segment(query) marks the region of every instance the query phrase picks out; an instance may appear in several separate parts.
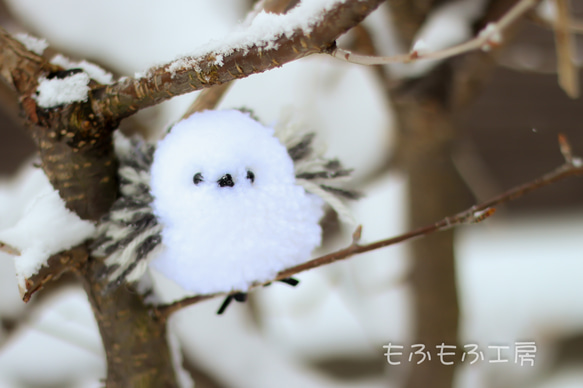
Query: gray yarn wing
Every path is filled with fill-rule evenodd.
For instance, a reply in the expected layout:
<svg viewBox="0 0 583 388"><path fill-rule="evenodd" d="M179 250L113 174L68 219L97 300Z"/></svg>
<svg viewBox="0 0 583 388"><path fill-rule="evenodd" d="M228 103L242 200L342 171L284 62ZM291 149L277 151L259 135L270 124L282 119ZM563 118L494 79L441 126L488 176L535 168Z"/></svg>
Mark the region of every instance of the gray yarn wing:
<svg viewBox="0 0 583 388"><path fill-rule="evenodd" d="M343 187L342 183L350 177L352 170L344 168L340 161L336 159L324 159L322 150L318 150L314 145L314 141L316 136L314 133L306 133L300 136L294 135L290 135L280 131L282 139L294 164L297 184L303 186L306 191L318 196L322 198L338 215L342 219L351 223L354 223L351 213L343 201L348 200L355 200L361 197L361 194L356 191Z"/></svg>
<svg viewBox="0 0 583 388"><path fill-rule="evenodd" d="M153 144L148 143L141 139L135 137L130 139L118 139L122 142L129 142L118 148L124 149L118 155L120 165L118 173L120 181L120 196L113 205L110 211L101 221L98 227L96 239L92 245L92 255L99 257L107 257L106 262L108 268L107 275L111 281L110 288L118 287L125 279L130 282L137 281L146 270L148 261L160 246L162 228L153 212L151 205L153 198L150 192L150 169L155 148Z"/></svg>

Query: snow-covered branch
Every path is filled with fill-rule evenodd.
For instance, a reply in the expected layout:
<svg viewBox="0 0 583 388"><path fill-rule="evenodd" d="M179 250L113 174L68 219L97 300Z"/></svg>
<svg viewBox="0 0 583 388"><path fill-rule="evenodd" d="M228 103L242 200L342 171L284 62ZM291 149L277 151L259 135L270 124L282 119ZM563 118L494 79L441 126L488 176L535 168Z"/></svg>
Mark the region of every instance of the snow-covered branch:
<svg viewBox="0 0 583 388"><path fill-rule="evenodd" d="M25 280L25 288L20 290L23 301L28 302L34 293L38 291L48 283L56 280L63 274L72 271L79 271L85 264L89 257L89 253L85 245L80 245L54 255L47 260L46 265L41 267L35 274Z"/></svg>
<svg viewBox="0 0 583 388"><path fill-rule="evenodd" d="M20 251L14 247L8 244L1 241L0 242L0 252L3 252L13 256L20 256Z"/></svg>
<svg viewBox="0 0 583 388"><path fill-rule="evenodd" d="M143 108L157 104L176 96L266 71L311 54L328 52L334 47L335 41L340 35L359 23L380 4L383 0L350 0L338 1L319 0L301 4L284 15L261 13L257 15L249 27L217 44L201 48L190 56L151 69L138 78L125 78L114 84L94 90L95 103L94 108L108 117L121 118L126 117Z"/></svg>
<svg viewBox="0 0 583 388"><path fill-rule="evenodd" d="M37 75L44 69L50 66L46 60L40 55L30 50L21 42L0 28L0 75L8 85L21 94L30 94L37 85Z"/></svg>
<svg viewBox="0 0 583 388"><path fill-rule="evenodd" d="M184 114L182 118L186 118L196 112L200 112L206 110L214 109L233 84L233 82L227 82L229 83L217 84L205 89L201 92ZM291 8L296 5L297 1L281 0L261 0L256 3L253 8L248 14L243 24L247 26L251 25L252 21L262 12L281 14L285 13L286 10Z"/></svg>
<svg viewBox="0 0 583 388"><path fill-rule="evenodd" d="M37 144L41 158L43 169L51 183L65 202L67 207L83 219L97 220L108 209L117 193L117 185L115 179L116 168L111 139L111 134L120 122L105 119L90 110L89 89L99 85L88 72L82 69L65 69L30 50L21 42L0 28L0 75L8 85L18 93L21 106L32 136ZM50 98L67 87L78 84L77 75L81 75L84 80L80 85L86 88L85 96L77 100L74 96L64 100ZM45 92L47 98L39 98ZM37 47L31 48L38 51Z"/></svg>
<svg viewBox="0 0 583 388"><path fill-rule="evenodd" d="M572 155L571 147L566 138L560 134L559 139L559 147L566 163L534 180L511 189L491 199L451 216L442 219L432 224L412 230L401 235L367 244L360 244L361 229L360 225L353 235L353 241L348 247L322 256L280 272L273 281L285 279L304 271L322 266L360 254L400 243L441 231L447 230L459 225L477 223L493 215L497 206L519 198L531 192L548 185L571 176L583 174L583 162L581 158ZM173 303L156 307L155 314L164 320L173 313L185 307L219 296L227 294L221 293L201 295L186 298ZM256 287L262 286L270 283L257 284Z"/></svg>

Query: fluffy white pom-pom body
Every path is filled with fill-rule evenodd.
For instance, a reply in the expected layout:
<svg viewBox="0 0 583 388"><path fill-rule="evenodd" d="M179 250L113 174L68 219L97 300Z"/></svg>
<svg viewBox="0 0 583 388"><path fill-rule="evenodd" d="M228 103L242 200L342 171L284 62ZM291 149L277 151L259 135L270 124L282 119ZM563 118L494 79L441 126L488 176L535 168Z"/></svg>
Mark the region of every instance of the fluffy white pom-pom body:
<svg viewBox="0 0 583 388"><path fill-rule="evenodd" d="M176 124L165 138L159 142L151 169L151 191L154 197L153 209L162 226L162 251L149 265L187 290L194 293L228 292L233 290L246 291L253 282L264 282L274 278L279 271L308 260L313 249L321 243L321 229L318 223L323 214L323 201L295 184L294 165L285 148L273 135L273 131L238 111L209 111L196 114Z"/></svg>

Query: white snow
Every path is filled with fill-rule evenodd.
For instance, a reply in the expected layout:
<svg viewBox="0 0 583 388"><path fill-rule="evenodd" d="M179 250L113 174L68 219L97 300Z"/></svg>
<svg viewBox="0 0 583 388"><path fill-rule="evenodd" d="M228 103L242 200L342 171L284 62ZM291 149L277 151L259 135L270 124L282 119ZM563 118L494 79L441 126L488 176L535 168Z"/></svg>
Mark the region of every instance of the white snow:
<svg viewBox="0 0 583 388"><path fill-rule="evenodd" d="M472 38L472 24L482 12L485 2L484 0L453 0L445 3L432 12L416 35L414 41L415 42L422 40L425 44L425 49L432 52L444 49L464 42ZM406 64L398 64L390 68L397 77L418 77L425 74L436 66L441 61L433 60L424 60Z"/></svg>
<svg viewBox="0 0 583 388"><path fill-rule="evenodd" d="M128 75L157 63L161 63L173 60L181 53L186 53L213 37L219 37L228 33L239 20L244 17L248 5L246 1L218 0L209 1L205 0L142 0L137 2L130 0L102 0L95 2L80 2L76 0L8 0L7 5L15 16L39 35L46 38L57 47L62 47L79 58L98 58L118 71ZM194 15L200 16L193 22Z"/></svg>
<svg viewBox="0 0 583 388"><path fill-rule="evenodd" d="M18 285L15 273L14 261L10 255L0 252L0 319L16 319L22 314L26 306L23 302L19 294ZM0 345L2 344L1 331L0 329Z"/></svg>
<svg viewBox="0 0 583 388"><path fill-rule="evenodd" d="M268 338L279 345L283 352L298 359L319 359L344 354L373 357L381 353L379 345L390 341L402 343L409 341L411 322L409 293L404 281L408 272L408 265L405 245L402 244L363 254L357 257L293 276L300 280L300 286L293 288L275 285L261 290L254 295L257 307L261 314L263 331ZM368 190L366 199L353 203L353 209L357 219L364 223L361 244L372 242L404 232L406 212L401 204L406 197L406 180L397 175L389 174ZM351 230L347 230L336 250L349 244Z"/></svg>
<svg viewBox="0 0 583 388"><path fill-rule="evenodd" d="M273 387L276 380L278 388L290 388L294 387L311 388L376 388L387 387L386 378L352 381L340 381L316 372L304 362L290 358L280 348L265 340L261 332L254 327L244 309L234 306L230 307L228 313L218 319L215 314L218 301L209 301L187 310L183 310L173 316L169 324L169 329L176 333L184 345L186 353L193 363L216 378L220 384L230 387ZM220 335L209 335L209 333L220 333ZM239 349L244 349L243 357Z"/></svg>
<svg viewBox="0 0 583 388"><path fill-rule="evenodd" d="M21 289L25 289L25 279L37 272L51 255L70 248L84 241L93 235L95 228L91 222L82 220L75 214L66 208L57 191L53 188L42 170L32 168L22 173L26 175L19 184L30 191L24 190L20 187L6 188L2 196L7 200L0 209L1 220L6 212L6 217L10 222L0 224L0 240L18 249L22 255L14 257L18 283ZM24 204L18 197L20 191L28 200ZM12 197L14 202L8 202ZM6 209L10 207L17 207L12 209Z"/></svg>
<svg viewBox="0 0 583 388"><path fill-rule="evenodd" d="M420 39L415 42L411 51L413 52L417 52L418 54L422 54L427 52L429 51L429 47L426 42L422 39Z"/></svg>
<svg viewBox="0 0 583 388"><path fill-rule="evenodd" d="M536 8L536 12L539 17L547 21L547 22L554 23L557 17L558 12L555 1L547 0L543 0Z"/></svg>
<svg viewBox="0 0 583 388"><path fill-rule="evenodd" d="M180 388L191 388L195 387L195 383L192 377L187 370L183 367L183 363L184 359L182 351L182 347L178 338L172 331L168 331L167 335L167 339L169 344L172 360L173 365L177 378L178 384Z"/></svg>
<svg viewBox="0 0 583 388"><path fill-rule="evenodd" d="M113 80L112 74L106 71L97 65L89 62L85 60L79 61L72 61L68 58L60 54L57 54L49 61L53 64L58 65L66 69L80 68L84 70L91 78L98 82L102 84L110 84Z"/></svg>
<svg viewBox="0 0 583 388"><path fill-rule="evenodd" d="M458 230L459 238L457 247L460 288L464 290L461 297L465 320L462 336L466 338L508 341L531 337L554 331L550 328L572 331L583 326L583 310L571 308L575 297L583 293L583 288L579 274L582 266L578 236L583 232L583 228L579 220L581 212L572 217L567 216L547 218L548 224L543 224L540 218L530 217L514 220L505 220L497 214L482 224L465 227Z"/></svg>
<svg viewBox="0 0 583 388"><path fill-rule="evenodd" d="M256 46L265 51L277 49L279 45L274 41L283 36L290 38L296 31L301 30L306 34L310 33L315 25L321 21L325 12L340 4L346 0L313 0L301 2L291 10L284 14L269 13L264 11L259 12L249 25L242 25L234 32L218 40L214 40L200 47L188 55L192 58L179 58L169 66L168 71L174 75L178 71L188 68L197 69L201 57L211 52L215 57L215 64L219 67L223 65L223 58L237 50L243 50L244 55L251 48ZM150 74L146 72L144 76Z"/></svg>
<svg viewBox="0 0 583 388"><path fill-rule="evenodd" d="M320 244L321 230L318 222L323 214L321 199L306 192L295 184L294 165L285 148L273 135L273 130L265 127L240 111L205 111L191 116L175 125L172 130L158 145L151 170L151 191L155 198L153 208L163 227L162 235L163 251L150 263L152 267L193 293L207 293L236 290L246 291L254 281L263 282L272 279L279 271L308 260L313 249ZM232 185L221 187L219 183L228 173L232 179ZM199 173L199 183L192 180Z"/></svg>
<svg viewBox="0 0 583 388"><path fill-rule="evenodd" d="M488 386L498 386L504 382L508 386L518 386L520 382L531 381L545 372L545 367L552 361L554 349L553 340L572 333L579 333L583 327L583 312L577 307L583 288L579 275L582 269L579 237L583 231L580 210L569 214L555 215L551 217L523 217L507 220L498 215L480 225L464 227L458 230L456 249L460 295L460 307L463 314L460 336L465 343L479 343L483 345L513 345L516 341L529 340L537 343L536 368L531 368L510 364L501 369L499 364L480 364L481 380L494 379Z"/></svg>
<svg viewBox="0 0 583 388"><path fill-rule="evenodd" d="M20 327L0 349L0 387L50 386L87 387L105 377L106 371L105 355L98 329L85 293L81 288L66 287L51 295L31 314L29 320L22 323Z"/></svg>
<svg viewBox="0 0 583 388"><path fill-rule="evenodd" d="M431 50L440 50L463 42L472 37L471 25L476 18L480 16L483 8L485 4L485 0L458 0L446 3L431 13L429 17L417 35L415 40L423 40Z"/></svg>
<svg viewBox="0 0 583 388"><path fill-rule="evenodd" d="M496 45L502 43L502 34L497 24L495 23L488 23L487 25L479 34L480 37L487 37L487 43L482 46L482 51L490 51L492 44Z"/></svg>
<svg viewBox="0 0 583 388"><path fill-rule="evenodd" d="M50 108L65 104L76 102L86 101L88 97L90 77L87 73L83 72L70 75L63 79L56 78L50 79L43 77L39 79L39 85L37 88L37 93L34 97L40 107L46 108Z"/></svg>
<svg viewBox="0 0 583 388"><path fill-rule="evenodd" d="M198 65L197 61L187 58L181 58L174 61L169 65L168 70L170 73L174 74L178 71L185 68L192 67L196 72L200 71L200 67ZM135 73L136 78L147 77L149 73ZM221 58L222 60L222 55Z"/></svg>
<svg viewBox="0 0 583 388"><path fill-rule="evenodd" d="M32 36L25 33L18 33L14 35L14 38L21 42L27 49L39 55L42 55L44 51L48 46L48 42L44 39L40 39Z"/></svg>

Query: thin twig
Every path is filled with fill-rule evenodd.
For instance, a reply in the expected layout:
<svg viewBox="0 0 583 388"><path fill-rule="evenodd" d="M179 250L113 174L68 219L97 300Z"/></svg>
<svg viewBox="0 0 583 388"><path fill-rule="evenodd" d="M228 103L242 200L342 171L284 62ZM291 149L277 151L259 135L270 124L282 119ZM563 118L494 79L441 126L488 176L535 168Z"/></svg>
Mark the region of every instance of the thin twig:
<svg viewBox="0 0 583 388"><path fill-rule="evenodd" d="M0 251L13 256L20 256L21 254L19 250L13 247L8 244L4 243L0 241Z"/></svg>
<svg viewBox="0 0 583 388"><path fill-rule="evenodd" d="M554 25L557 59L557 69L560 87L564 90L569 97L576 98L579 96L579 89L578 70L574 62L574 40L573 34L569 31L570 19L570 15L567 0L554 0L557 7L557 17Z"/></svg>
<svg viewBox="0 0 583 388"><path fill-rule="evenodd" d="M29 278L25 279L25 289L20 289L21 296L24 302L28 302L34 293L40 290L48 283L56 280L65 273L70 272L79 272L83 267L89 258L89 253L85 244L81 244L65 251L52 255L42 267L33 275Z"/></svg>
<svg viewBox="0 0 583 388"><path fill-rule="evenodd" d="M560 150L565 159L565 163L552 171L534 180L511 189L491 199L452 216L447 217L433 224L418 228L398 236L363 245L359 244L361 233L361 225L357 228L353 235L353 242L347 247L279 272L275 278L269 282L253 285L253 288L265 285L277 280L285 279L302 272L348 258L353 256L424 236L440 231L446 230L462 224L478 223L494 214L496 206L519 198L533 191L570 176L583 174L583 161L571 154L571 148L565 136L560 134L559 139ZM190 305L222 295L227 295L227 293L216 293L190 297L168 304L155 307L153 312L162 319L169 317L172 313Z"/></svg>
<svg viewBox="0 0 583 388"><path fill-rule="evenodd" d="M226 92L227 92L234 81L218 85L202 90L195 100L188 109L183 116L183 120L184 119L197 112L201 112L205 110L214 109L218 104Z"/></svg>
<svg viewBox="0 0 583 388"><path fill-rule="evenodd" d="M487 51L501 43L502 36L502 32L511 25L528 11L538 4L541 0L521 0L506 13L498 22L488 24L476 37L471 40L455 46L434 52L421 52L414 50L409 53L386 57L382 56L374 56L360 55L344 49L337 48L330 53L333 57L352 63L366 65L375 65L397 63L409 63L421 60L436 60L448 58L475 50L481 49Z"/></svg>
<svg viewBox="0 0 583 388"><path fill-rule="evenodd" d="M581 20L573 20L572 17L569 23L569 30L572 32L581 34L582 32L583 34L583 21Z"/></svg>

